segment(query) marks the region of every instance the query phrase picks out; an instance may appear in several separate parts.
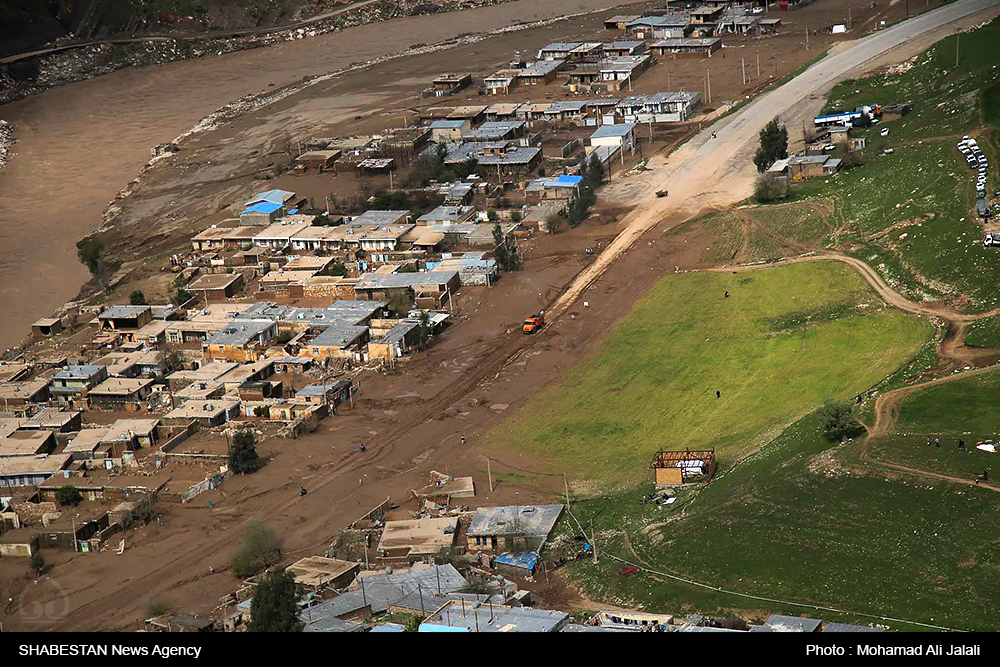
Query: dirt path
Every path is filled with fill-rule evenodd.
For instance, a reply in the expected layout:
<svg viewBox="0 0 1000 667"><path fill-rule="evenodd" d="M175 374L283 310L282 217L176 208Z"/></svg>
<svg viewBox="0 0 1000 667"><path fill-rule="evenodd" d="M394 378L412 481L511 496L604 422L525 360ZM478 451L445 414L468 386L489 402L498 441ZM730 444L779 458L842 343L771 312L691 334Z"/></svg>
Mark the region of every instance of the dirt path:
<svg viewBox="0 0 1000 667"><path fill-rule="evenodd" d="M968 323L997 314L1000 309L973 315L960 314L944 306L924 305L912 302L891 289L871 267L861 260L830 252L824 252L819 254L794 258L777 263L707 269L712 272L746 271L771 268L778 265L815 261L840 261L854 268L878 293L889 304L904 311L945 320L949 329L937 348L940 363L935 372L951 374L890 391L877 397L875 405L875 420L872 426L865 425L867 433L860 452L860 459L871 464L928 478L976 486L975 480L932 472L875 459L869 450L872 440L887 435L895 424L897 407L907 395L929 387L997 371L1000 366L993 365L962 372L957 372L983 359L995 357L996 350L969 348L964 345L965 333ZM981 481L977 485L995 491L1000 491L1000 487Z"/></svg>

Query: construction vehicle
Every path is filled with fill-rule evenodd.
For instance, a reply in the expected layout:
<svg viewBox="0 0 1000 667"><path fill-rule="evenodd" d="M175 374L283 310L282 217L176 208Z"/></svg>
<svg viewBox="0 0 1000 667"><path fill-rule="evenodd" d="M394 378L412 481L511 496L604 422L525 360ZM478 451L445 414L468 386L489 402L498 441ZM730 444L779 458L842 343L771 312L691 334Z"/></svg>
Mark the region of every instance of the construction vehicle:
<svg viewBox="0 0 1000 667"><path fill-rule="evenodd" d="M534 333L545 327L544 310L535 315L525 318L522 329L523 333L527 335Z"/></svg>
<svg viewBox="0 0 1000 667"><path fill-rule="evenodd" d="M668 196L668 191L666 190L660 190L655 192L656 196L656 197L661 198Z"/></svg>

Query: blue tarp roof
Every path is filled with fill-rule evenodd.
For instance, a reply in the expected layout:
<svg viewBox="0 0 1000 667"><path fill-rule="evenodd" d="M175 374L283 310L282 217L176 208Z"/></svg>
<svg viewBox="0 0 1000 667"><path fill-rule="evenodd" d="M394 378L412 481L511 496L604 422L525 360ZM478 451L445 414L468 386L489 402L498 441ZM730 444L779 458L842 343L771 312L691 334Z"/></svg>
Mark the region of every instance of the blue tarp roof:
<svg viewBox="0 0 1000 667"><path fill-rule="evenodd" d="M248 207L240 212L244 214L254 212L269 214L281 208L281 204L270 202L259 202Z"/></svg>
<svg viewBox="0 0 1000 667"><path fill-rule="evenodd" d="M495 559L495 562L528 570L534 570L537 564L539 557L537 553L531 552L523 552L521 553L506 553L502 554Z"/></svg>

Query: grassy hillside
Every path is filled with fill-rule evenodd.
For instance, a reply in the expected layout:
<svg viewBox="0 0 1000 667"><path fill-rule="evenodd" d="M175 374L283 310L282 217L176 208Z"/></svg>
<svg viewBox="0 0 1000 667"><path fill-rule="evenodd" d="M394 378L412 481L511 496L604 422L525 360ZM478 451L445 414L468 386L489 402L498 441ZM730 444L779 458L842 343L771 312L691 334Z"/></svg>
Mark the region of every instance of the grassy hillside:
<svg viewBox="0 0 1000 667"><path fill-rule="evenodd" d="M655 450L716 447L723 467L775 435L787 425L831 396L846 397L870 387L914 355L931 333L929 324L894 310L884 310L881 301L851 269L836 263L815 262L744 273L706 273L671 275L662 279L595 352L544 390L533 402L504 423L493 435L494 441L515 451L533 451L550 458L556 466L591 480L614 483L646 476L649 460Z"/></svg>
<svg viewBox="0 0 1000 667"><path fill-rule="evenodd" d="M993 630L1000 605L1000 580L994 575L1000 561L994 538L1000 533L1000 516L994 511L998 494L981 488L919 481L858 462L859 444L833 445L822 438L819 420L812 414L787 429L761 453L699 491L684 491L672 506L639 505L637 499L650 485L614 497L581 502L573 511L586 526L594 516L596 530L612 535L598 543L605 557L596 567L589 561L571 563L567 572L588 594L609 602L640 603L648 610L682 613L689 611L722 613L733 610L760 616L777 612L839 620L873 622L862 616L807 609L727 595L645 573L628 578L617 574L623 564L607 557L612 554L660 570L738 592L958 628ZM563 538L555 540L555 550L565 543L573 522L563 522ZM914 627L890 622L901 629Z"/></svg>

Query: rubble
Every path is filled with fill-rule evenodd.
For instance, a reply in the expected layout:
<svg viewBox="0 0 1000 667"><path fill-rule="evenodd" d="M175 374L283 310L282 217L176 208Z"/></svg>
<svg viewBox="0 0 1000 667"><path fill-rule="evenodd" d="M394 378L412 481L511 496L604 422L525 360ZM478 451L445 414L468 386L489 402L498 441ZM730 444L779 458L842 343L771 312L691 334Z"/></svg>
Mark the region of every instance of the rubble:
<svg viewBox="0 0 1000 667"><path fill-rule="evenodd" d="M14 126L4 120L0 120L0 167L1 169L14 154L9 151L15 142L14 135Z"/></svg>

